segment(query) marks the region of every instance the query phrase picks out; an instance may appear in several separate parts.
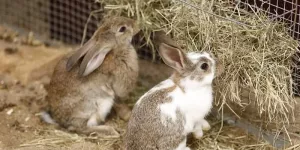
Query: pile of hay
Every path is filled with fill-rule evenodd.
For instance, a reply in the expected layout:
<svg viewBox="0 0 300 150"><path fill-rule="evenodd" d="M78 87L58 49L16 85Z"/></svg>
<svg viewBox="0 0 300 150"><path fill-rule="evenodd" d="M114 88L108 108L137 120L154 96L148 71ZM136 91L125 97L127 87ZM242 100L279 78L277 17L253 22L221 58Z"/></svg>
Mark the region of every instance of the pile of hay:
<svg viewBox="0 0 300 150"><path fill-rule="evenodd" d="M288 33L284 24L271 20L265 15L258 12L254 13L248 12L233 5L230 1L214 0L192 0L187 2L188 4L181 0L151 0L147 1L131 0L98 0L98 2L104 3L108 14L129 16L137 19L140 23L147 39L149 39L150 32L157 30L163 30L175 39L182 46L189 51L210 51L216 55L225 67L225 72L216 81L216 105L223 109L224 105L237 115L241 115L237 111L242 111L250 106L254 114L249 114L256 117L258 116L268 122L284 124L289 122L289 118L293 118L293 110L295 105L295 101L292 91L292 74L291 67L296 66L291 59L297 51L298 42L293 39ZM230 18L230 20L223 18Z"/></svg>
<svg viewBox="0 0 300 150"><path fill-rule="evenodd" d="M100 138L89 136L89 137L61 131L50 128L48 129L36 130L36 139L28 141L19 146L21 150L38 149L44 150L45 149L79 149L102 150L120 150L123 145L122 141L118 139L113 139ZM261 141L256 141L255 137L246 135L246 133L239 129L229 126L225 126L223 131L219 132L220 124L221 123L212 121L212 129L208 132L204 134L202 140L188 140L188 146L195 149L200 150L208 150L212 149L219 150L233 150L237 149L242 150L254 150L252 149L260 150L273 149L268 143ZM125 125L125 123L121 121L119 124Z"/></svg>

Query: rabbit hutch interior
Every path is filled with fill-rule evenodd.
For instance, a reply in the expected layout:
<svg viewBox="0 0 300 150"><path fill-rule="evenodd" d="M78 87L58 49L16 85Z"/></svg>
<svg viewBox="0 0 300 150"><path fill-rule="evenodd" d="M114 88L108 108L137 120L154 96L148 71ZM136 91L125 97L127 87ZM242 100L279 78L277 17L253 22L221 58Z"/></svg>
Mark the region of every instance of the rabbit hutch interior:
<svg viewBox="0 0 300 150"><path fill-rule="evenodd" d="M17 149L22 150L45 149L122 149L123 143L122 139L126 131L127 121L113 108L106 120L105 124L114 128L120 136L112 137L92 134L86 135L70 132L63 128L48 124L41 120L41 108L45 107L51 81L54 70L60 60L83 45L91 38L98 27L102 25L104 19L122 16L136 20L140 28L131 41L138 55L139 73L135 88L124 98L124 105L132 108L140 97L151 88L171 75L172 69L163 62L158 53L155 35L156 31L162 31L179 45L183 51L210 51L223 66L218 69L223 72L213 80L214 100L214 107L206 118L211 126L211 130L205 131L202 139L188 138L187 143L192 149L295 149L300 148L300 124L299 96L298 43L300 36L300 2L296 0L168 0L151 0L147 1L131 0L15 0L0 0L0 116L0 149Z"/></svg>

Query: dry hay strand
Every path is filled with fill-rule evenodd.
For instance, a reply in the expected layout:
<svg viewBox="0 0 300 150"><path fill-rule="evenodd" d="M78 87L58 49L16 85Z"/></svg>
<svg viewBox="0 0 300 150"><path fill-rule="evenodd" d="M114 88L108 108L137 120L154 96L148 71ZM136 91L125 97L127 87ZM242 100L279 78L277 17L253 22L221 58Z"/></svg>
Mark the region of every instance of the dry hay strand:
<svg viewBox="0 0 300 150"><path fill-rule="evenodd" d="M20 145L20 147L32 147L45 146L54 147L61 144L65 145L68 143L73 143L80 142L84 141L84 137L79 136L76 134L72 134L58 130L44 130L35 132L42 132L44 133L43 136L38 136L36 139Z"/></svg>
<svg viewBox="0 0 300 150"><path fill-rule="evenodd" d="M80 147L84 147L84 145L88 145L89 149L110 150L119 149L121 146L121 142L119 138L109 137L100 137L95 134L92 134L88 136L83 135L79 135L75 133L69 133L71 132L61 130L53 129L53 126L48 128L36 129L35 131L36 139L27 142L20 145L20 147L37 148L42 148L40 149L47 147L53 149L63 148L64 149L76 149ZM119 131L122 136L125 132L124 130L125 126L125 122L119 119L111 119L107 124L112 126L119 130Z"/></svg>
<svg viewBox="0 0 300 150"><path fill-rule="evenodd" d="M267 142L262 141L258 141L255 137L251 135L247 135L243 130L227 125L223 125L219 122L214 121L212 124L212 129L204 134L204 136L200 139L202 140L189 140L191 141L188 145L199 150L206 150L210 149L221 150L254 150L252 149L260 150L264 150L273 149L272 145L271 147ZM219 129L222 128L222 130Z"/></svg>
<svg viewBox="0 0 300 150"><path fill-rule="evenodd" d="M92 136L85 136L67 132L61 130L57 130L50 128L45 128L43 129L36 129L35 133L36 139L25 143L20 146L21 148L34 149L91 149L108 150L112 150L121 149L123 143L120 139L100 138ZM219 150L233 150L237 149L242 150L253 150L251 149L262 150L273 149L269 144L263 141L258 141L254 136L248 135L242 130L226 124L222 125L220 121L213 120L211 124L212 128L210 131L204 131L205 133L201 140L189 140L188 145L193 148L200 150L214 149ZM125 123L121 121L116 120L112 120L111 122L113 126L117 126L124 129ZM221 127L223 130L219 131ZM191 136L189 138L193 139ZM84 147L84 145L89 145Z"/></svg>
<svg viewBox="0 0 300 150"><path fill-rule="evenodd" d="M292 92L292 73L291 68L296 66L292 60L297 50L298 42L289 35L284 24L270 19L267 16L260 12L251 13L237 7L229 1L213 0L194 0L187 2L192 5L185 4L180 0L152 0L148 1L130 0L123 0L119 1L113 0L105 1L99 0L97 1L106 4L105 9L109 15L123 15L137 18L143 29L146 39L150 38L150 32L158 30L163 30L177 41L182 46L189 51L210 51L217 56L219 60L225 67L225 73L215 80L216 105L220 107L227 107L236 114L239 115L236 111L242 111L248 106L252 105L251 109L255 114L250 115L258 117L270 123L284 124L289 123L290 118L293 118L293 110L296 102ZM223 18L232 18L230 20Z"/></svg>

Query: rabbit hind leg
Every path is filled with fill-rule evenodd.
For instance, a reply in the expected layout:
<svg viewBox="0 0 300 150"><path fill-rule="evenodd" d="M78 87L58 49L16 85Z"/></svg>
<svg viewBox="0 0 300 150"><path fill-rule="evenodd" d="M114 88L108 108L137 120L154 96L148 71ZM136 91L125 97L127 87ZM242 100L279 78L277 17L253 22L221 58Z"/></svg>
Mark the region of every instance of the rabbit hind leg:
<svg viewBox="0 0 300 150"><path fill-rule="evenodd" d="M98 137L107 138L119 138L120 136L120 134L116 131L114 127L106 125L98 125L100 126L95 126L87 127L84 132L86 133L84 134L94 134Z"/></svg>
<svg viewBox="0 0 300 150"><path fill-rule="evenodd" d="M89 124L92 126L87 126L87 122L93 122L94 124L94 117L90 117L93 118L93 119L90 119L87 121L87 119L81 118L73 118L72 121L73 125L71 125L67 127L68 131L86 135L96 134L97 137L102 137L111 138L115 137L116 138L120 137L119 133L112 127L107 125Z"/></svg>
<svg viewBox="0 0 300 150"><path fill-rule="evenodd" d="M79 134L83 134L88 136L92 134L92 135L96 135L97 137L108 138L119 138L120 136L120 135L113 127L106 125L100 125L96 126L87 126L82 128L71 126L68 129L69 131L74 132Z"/></svg>
<svg viewBox="0 0 300 150"><path fill-rule="evenodd" d="M113 138L117 138L121 136L120 135L113 127L106 125L100 125L100 124L105 122L106 117L110 112L114 103L113 98L109 97L110 98L102 99L104 98L98 100L97 103L98 111L91 115L91 116L87 122L87 125L83 132L86 134L90 134L94 133L95 134L99 137Z"/></svg>

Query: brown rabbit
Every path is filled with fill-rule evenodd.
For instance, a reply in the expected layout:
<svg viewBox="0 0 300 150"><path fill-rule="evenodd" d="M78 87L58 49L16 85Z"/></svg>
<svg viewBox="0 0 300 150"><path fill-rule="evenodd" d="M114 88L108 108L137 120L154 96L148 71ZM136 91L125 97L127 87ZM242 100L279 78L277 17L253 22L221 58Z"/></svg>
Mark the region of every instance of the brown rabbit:
<svg viewBox="0 0 300 150"><path fill-rule="evenodd" d="M115 17L113 18L106 18L94 34L91 39L76 51L67 56L59 62L55 69L51 82L48 89L48 95L47 100L49 104L47 110L42 113L42 117L46 122L56 124L68 129L70 131L74 131L78 133L89 134L93 132L109 136L120 136L112 126L100 125L105 122L106 117L113 107L115 99L125 97L135 86L138 75L138 61L137 54L131 43L132 38L139 30L135 21L131 19L123 17Z"/></svg>

